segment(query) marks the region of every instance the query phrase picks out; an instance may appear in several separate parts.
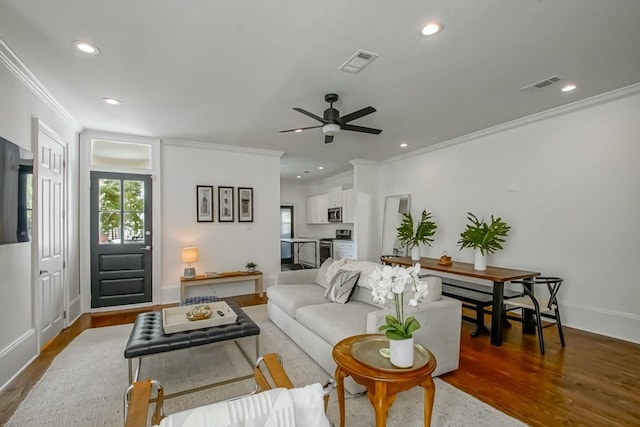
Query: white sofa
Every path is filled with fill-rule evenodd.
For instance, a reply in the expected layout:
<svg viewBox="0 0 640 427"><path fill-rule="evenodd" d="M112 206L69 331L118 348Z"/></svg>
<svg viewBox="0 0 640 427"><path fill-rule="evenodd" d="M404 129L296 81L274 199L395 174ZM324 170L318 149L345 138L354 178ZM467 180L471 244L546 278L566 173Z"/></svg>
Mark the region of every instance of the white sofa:
<svg viewBox="0 0 640 427"><path fill-rule="evenodd" d="M334 261L329 259L318 269L287 271L277 273L275 284L267 289L268 302L267 306L269 318L328 373L334 376L336 365L332 358L332 348L345 337L367 333L378 333L378 327L384 323L386 314L393 310L379 306L373 302L369 285L370 274L382 264L364 261L347 261L340 269L361 271L360 276L353 294L346 304L332 303L324 297L327 284L324 279L327 268ZM421 328L414 333L414 339L430 350L436 358L437 367L433 375L436 376L457 369L459 365L459 358L461 323L461 301L442 296L439 300L423 301L417 309L405 308L405 314L415 316L421 324ZM345 388L352 394L361 393L365 389L347 378Z"/></svg>

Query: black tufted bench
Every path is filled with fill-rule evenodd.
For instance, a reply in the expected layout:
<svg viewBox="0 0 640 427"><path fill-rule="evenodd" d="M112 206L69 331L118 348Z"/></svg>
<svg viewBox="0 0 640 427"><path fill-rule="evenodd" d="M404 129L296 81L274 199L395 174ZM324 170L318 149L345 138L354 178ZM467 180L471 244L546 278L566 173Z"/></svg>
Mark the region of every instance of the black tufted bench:
<svg viewBox="0 0 640 427"><path fill-rule="evenodd" d="M259 343L258 339L260 328L236 303L228 302L229 306L237 315L236 323L169 334L165 334L163 328L162 311L157 311L138 314L124 352L124 358L128 359L129 369L129 383L137 381L142 361L142 357L154 354L225 341L254 336L256 353L254 358L247 355L240 345L238 346L251 366L259 356ZM138 361L135 376L133 374L133 361L136 357Z"/></svg>

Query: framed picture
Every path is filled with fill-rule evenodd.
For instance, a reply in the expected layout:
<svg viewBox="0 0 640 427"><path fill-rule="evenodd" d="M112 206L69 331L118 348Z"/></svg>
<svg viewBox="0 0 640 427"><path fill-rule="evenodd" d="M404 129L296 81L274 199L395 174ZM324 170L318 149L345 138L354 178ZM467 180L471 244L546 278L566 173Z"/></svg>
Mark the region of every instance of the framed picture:
<svg viewBox="0 0 640 427"><path fill-rule="evenodd" d="M253 222L253 188L248 188L238 187L238 222Z"/></svg>
<svg viewBox="0 0 640 427"><path fill-rule="evenodd" d="M234 222L234 197L233 193L234 187L226 187L218 186L218 222Z"/></svg>
<svg viewBox="0 0 640 427"><path fill-rule="evenodd" d="M213 222L213 186L203 186L197 185L197 222Z"/></svg>

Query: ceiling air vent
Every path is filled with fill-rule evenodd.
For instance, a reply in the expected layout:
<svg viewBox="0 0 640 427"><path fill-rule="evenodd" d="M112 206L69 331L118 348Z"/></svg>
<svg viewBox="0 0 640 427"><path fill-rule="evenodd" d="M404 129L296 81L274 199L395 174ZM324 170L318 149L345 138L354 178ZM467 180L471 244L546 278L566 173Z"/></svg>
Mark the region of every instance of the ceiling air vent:
<svg viewBox="0 0 640 427"><path fill-rule="evenodd" d="M522 88L522 90L527 91L533 91L547 87L552 85L560 81L561 79L557 76L553 76L543 80L529 85Z"/></svg>
<svg viewBox="0 0 640 427"><path fill-rule="evenodd" d="M343 64L338 69L352 74L358 73L364 69L368 65L378 57L379 55L365 50L359 49Z"/></svg>

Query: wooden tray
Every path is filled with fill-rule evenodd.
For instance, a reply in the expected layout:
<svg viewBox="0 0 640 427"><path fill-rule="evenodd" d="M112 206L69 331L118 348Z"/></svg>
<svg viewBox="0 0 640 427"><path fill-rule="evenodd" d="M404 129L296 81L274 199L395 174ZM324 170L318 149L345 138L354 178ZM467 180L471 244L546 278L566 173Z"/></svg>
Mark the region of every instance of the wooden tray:
<svg viewBox="0 0 640 427"><path fill-rule="evenodd" d="M212 327L235 323L237 319L237 315L229 306L226 302L222 301L197 304L167 308L163 309L163 329L165 334L168 334L185 331ZM211 317L207 319L190 321L186 318L186 313L192 310L197 305L207 305L211 307L212 313ZM217 312L219 310L223 312L225 316L220 316Z"/></svg>
<svg viewBox="0 0 640 427"><path fill-rule="evenodd" d="M399 368L394 366L389 359L382 356L378 350L389 347L389 340L385 337L381 335L366 337L353 343L351 349L352 356L358 361L373 368L389 372L400 372L413 370L425 366L430 360L430 354L420 343L414 343L414 363L412 367L404 368Z"/></svg>

